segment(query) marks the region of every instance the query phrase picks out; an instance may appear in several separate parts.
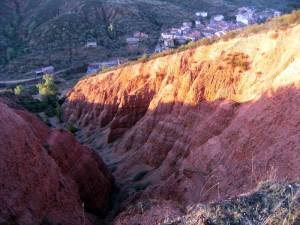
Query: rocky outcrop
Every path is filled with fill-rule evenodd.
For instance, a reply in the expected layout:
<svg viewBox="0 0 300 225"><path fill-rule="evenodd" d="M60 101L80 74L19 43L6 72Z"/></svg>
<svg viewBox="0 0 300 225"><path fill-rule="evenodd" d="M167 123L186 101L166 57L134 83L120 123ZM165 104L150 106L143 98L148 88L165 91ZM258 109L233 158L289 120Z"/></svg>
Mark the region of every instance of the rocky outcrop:
<svg viewBox="0 0 300 225"><path fill-rule="evenodd" d="M0 187L0 224L6 225L11 224L33 225L40 224L62 224L66 225L83 224L91 224L88 213L93 213L99 215L104 212L107 207L110 194L112 187L112 177L106 168L99 156L87 147L80 145L70 133L63 130L51 129L46 126L36 117L24 111L11 108L0 101Z"/></svg>
<svg viewBox="0 0 300 225"><path fill-rule="evenodd" d="M98 144L99 148L115 170L114 174L124 190L130 193L139 192L136 198L169 200L186 204L225 199L251 190L260 182L266 180L298 180L300 176L299 155L300 147L300 46L298 39L300 32L300 25L293 25L281 29L218 42L208 46L203 46L164 56L145 62L141 62L81 80L68 95L64 106L65 118L82 128L88 137L89 143L94 144L113 141L113 148Z"/></svg>

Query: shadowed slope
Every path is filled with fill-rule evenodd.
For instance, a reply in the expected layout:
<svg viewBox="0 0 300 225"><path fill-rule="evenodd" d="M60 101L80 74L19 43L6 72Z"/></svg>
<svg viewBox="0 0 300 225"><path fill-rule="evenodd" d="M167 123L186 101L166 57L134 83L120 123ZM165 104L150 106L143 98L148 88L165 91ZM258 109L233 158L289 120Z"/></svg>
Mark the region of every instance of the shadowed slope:
<svg viewBox="0 0 300 225"><path fill-rule="evenodd" d="M0 187L0 224L24 224L28 225L45 224L63 224L68 225L81 224L85 215L87 217L86 224L92 224L89 218L82 209L82 204L84 201L86 212L92 213L100 215L106 211L112 187L112 177L99 157L88 148L79 144L71 133L62 130L50 129L34 116L24 111L13 109L0 102Z"/></svg>

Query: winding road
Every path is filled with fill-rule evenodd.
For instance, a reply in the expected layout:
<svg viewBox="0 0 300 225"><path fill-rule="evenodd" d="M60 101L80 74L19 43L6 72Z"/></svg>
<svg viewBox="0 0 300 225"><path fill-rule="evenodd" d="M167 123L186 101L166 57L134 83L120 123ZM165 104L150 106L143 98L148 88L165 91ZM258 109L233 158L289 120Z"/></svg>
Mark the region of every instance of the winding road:
<svg viewBox="0 0 300 225"><path fill-rule="evenodd" d="M0 81L0 86L4 86L17 85L21 84L28 83L35 81L41 80L43 76L35 76L30 78L24 79L10 80ZM65 69L57 71L53 74L55 76L68 70L70 68L66 69ZM32 72L28 72L30 73L26 73L29 74L33 74ZM24 75L26 75L25 73Z"/></svg>

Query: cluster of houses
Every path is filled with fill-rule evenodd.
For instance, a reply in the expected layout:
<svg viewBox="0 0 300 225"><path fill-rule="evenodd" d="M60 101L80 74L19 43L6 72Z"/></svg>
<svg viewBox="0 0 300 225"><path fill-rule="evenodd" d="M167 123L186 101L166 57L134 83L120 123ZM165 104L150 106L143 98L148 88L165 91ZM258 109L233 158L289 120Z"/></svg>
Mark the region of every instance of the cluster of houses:
<svg viewBox="0 0 300 225"><path fill-rule="evenodd" d="M255 8L247 7L242 7L238 9L238 13L236 15L236 21L244 25L248 25L251 24L264 22L267 19L271 17L276 17L281 15L281 12L278 11L273 9L268 9L261 11L256 10Z"/></svg>
<svg viewBox="0 0 300 225"><path fill-rule="evenodd" d="M231 30L237 29L244 26L265 21L268 18L278 16L281 14L280 12L272 9L268 9L260 12L253 8L243 7L238 9L235 15L235 20L227 21L223 15L209 15L208 12L199 12L195 13L195 20L193 21L183 22L181 27L177 28L172 28L162 33L158 43L155 50L157 52L159 52L185 44L191 41L196 41L203 38L207 38L213 36L222 36L227 32Z"/></svg>
<svg viewBox="0 0 300 225"><path fill-rule="evenodd" d="M222 36L228 31L252 24L262 22L271 17L281 16L281 12L271 9L260 11L250 7L243 7L238 9L235 15L235 20L227 21L223 15L211 15L207 12L201 11L195 13L195 20L183 22L181 27L177 28L171 28L161 34L159 41L155 49L155 52L159 52L185 44L191 41L196 41L203 38L207 38L213 36ZM110 61L91 63L88 66L86 74L92 74L102 70L105 68L111 68L126 62L128 60L122 59L117 59ZM129 49L134 49L139 47L141 42L148 39L149 35L143 32L137 31L131 36L126 38L126 42ZM54 74L54 66L49 66L47 67L41 68L35 71L37 77L46 74ZM88 48L97 48L97 41L87 41L85 47Z"/></svg>
<svg viewBox="0 0 300 225"><path fill-rule="evenodd" d="M116 66L124 63L129 60L123 59L115 59L117 60L113 60L101 62L96 62L88 64L87 70L86 73L87 75L95 73L107 68L115 67ZM149 35L145 33L138 31L136 33L135 31L131 37L126 38L126 42L129 49L134 49L138 48L141 42L149 38ZM97 48L98 46L96 41L87 41L84 47L89 49L92 48Z"/></svg>

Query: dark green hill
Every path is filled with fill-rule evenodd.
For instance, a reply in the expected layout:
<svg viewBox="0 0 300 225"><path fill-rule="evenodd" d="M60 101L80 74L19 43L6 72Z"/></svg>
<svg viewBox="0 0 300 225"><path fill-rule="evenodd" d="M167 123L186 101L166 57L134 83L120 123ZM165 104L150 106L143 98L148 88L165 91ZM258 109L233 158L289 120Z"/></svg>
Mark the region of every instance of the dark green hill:
<svg viewBox="0 0 300 225"><path fill-rule="evenodd" d="M64 68L72 64L76 64L95 60L107 59L116 56L126 57L131 54L132 55L139 54L154 47L161 30L167 27L181 23L184 20L192 18L193 12L168 2L160 1L136 0L115 0L111 1L99 0L47 0L19 0L11 1L5 0L0 3L0 13L1 17L0 22L1 27L0 34L0 48L2 72L13 74L26 72L37 67L52 64L59 68ZM150 38L143 44L139 50L128 53L125 42L126 38L130 36L137 31L141 31L147 33ZM83 47L88 40L96 40L100 48L86 51ZM112 24L113 30L108 29Z"/></svg>
<svg viewBox="0 0 300 225"><path fill-rule="evenodd" d="M22 74L42 66L54 65L57 70L90 62L105 60L117 57L132 57L154 49L161 31L169 27L178 25L185 21L193 19L195 11L204 10L214 14L218 13L227 14L242 6L269 7L276 8L282 11L287 11L300 6L299 0L290 0L284 1L272 0L268 1L256 0L239 1L235 0L213 1L207 0L89 0L0 0L0 79L12 79L24 77ZM149 38L142 43L138 49L128 51L126 44L126 38L132 36L137 30L148 34ZM84 49L85 43L90 40L98 42L98 49Z"/></svg>

